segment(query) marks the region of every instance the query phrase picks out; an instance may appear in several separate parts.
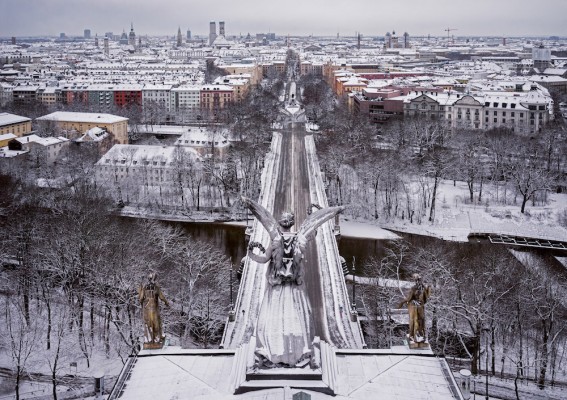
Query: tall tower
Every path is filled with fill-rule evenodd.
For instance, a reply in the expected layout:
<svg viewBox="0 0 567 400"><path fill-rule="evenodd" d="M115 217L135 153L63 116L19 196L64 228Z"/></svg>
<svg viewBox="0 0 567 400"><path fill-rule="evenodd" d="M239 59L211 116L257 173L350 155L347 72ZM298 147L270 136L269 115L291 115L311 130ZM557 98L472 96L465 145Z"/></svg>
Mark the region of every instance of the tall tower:
<svg viewBox="0 0 567 400"><path fill-rule="evenodd" d="M544 47L543 43L536 47L534 46L532 50L532 57L534 64L534 68L538 68L542 71L549 67L551 63L551 49Z"/></svg>
<svg viewBox="0 0 567 400"><path fill-rule="evenodd" d="M182 36L180 27L178 27L177 38L177 47L181 47L182 45Z"/></svg>
<svg viewBox="0 0 567 400"><path fill-rule="evenodd" d="M95 47L99 48L97 47L99 47L99 41L98 36L99 35L95 34L95 41L94 39Z"/></svg>
<svg viewBox="0 0 567 400"><path fill-rule="evenodd" d="M219 35L220 35L224 36L225 34L225 23L224 21L220 21L219 24Z"/></svg>
<svg viewBox="0 0 567 400"><path fill-rule="evenodd" d="M406 48L410 48L409 35L406 31L403 36L403 47Z"/></svg>
<svg viewBox="0 0 567 400"><path fill-rule="evenodd" d="M128 44L134 47L136 46L136 37L133 26L133 23L131 23L131 30L129 34Z"/></svg>
<svg viewBox="0 0 567 400"><path fill-rule="evenodd" d="M391 36L390 32L387 32L385 35L384 41L385 41L384 47L386 48L390 48L392 47Z"/></svg>
<svg viewBox="0 0 567 400"><path fill-rule="evenodd" d="M210 22L210 26L209 41L209 45L212 45L217 36L216 31L216 22L212 21L214 22Z"/></svg>
<svg viewBox="0 0 567 400"><path fill-rule="evenodd" d="M91 30L89 29L85 29L84 32L84 39L90 39L91 37Z"/></svg>
<svg viewBox="0 0 567 400"><path fill-rule="evenodd" d="M187 40L191 40L191 30L188 29L187 32Z"/></svg>
<svg viewBox="0 0 567 400"><path fill-rule="evenodd" d="M106 35L104 38L104 53L108 58L109 54L109 39Z"/></svg>

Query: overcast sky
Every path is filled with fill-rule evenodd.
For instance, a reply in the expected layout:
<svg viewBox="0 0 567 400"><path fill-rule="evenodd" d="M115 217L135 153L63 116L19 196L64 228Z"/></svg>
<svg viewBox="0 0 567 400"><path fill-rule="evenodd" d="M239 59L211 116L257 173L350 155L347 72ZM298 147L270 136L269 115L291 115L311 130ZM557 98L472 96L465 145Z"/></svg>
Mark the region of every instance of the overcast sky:
<svg viewBox="0 0 567 400"><path fill-rule="evenodd" d="M69 36L83 34L83 30L87 28L100 35L110 31L116 34L129 29L132 21L137 34L148 35L174 35L179 25L184 33L188 28L195 34L208 34L208 21L225 21L227 35L267 32L274 32L278 35L337 35L353 35L356 31L368 36L383 35L388 31L407 32L414 36L423 35L442 36L445 28L456 28L455 36L482 35L505 36L540 35L552 35L567 36L567 0L329 0L80 0L0 0L0 36L58 35L62 31Z"/></svg>

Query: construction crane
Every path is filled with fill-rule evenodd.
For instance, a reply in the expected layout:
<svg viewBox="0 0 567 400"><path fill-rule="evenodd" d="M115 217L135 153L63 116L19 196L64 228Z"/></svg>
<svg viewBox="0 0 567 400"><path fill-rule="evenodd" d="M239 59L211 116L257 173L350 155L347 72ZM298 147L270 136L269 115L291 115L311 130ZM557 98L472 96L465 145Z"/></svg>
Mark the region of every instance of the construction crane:
<svg viewBox="0 0 567 400"><path fill-rule="evenodd" d="M450 33L451 31L455 31L459 29L453 28L446 28L448 29L443 30L447 32L447 34L448 42L450 39Z"/></svg>

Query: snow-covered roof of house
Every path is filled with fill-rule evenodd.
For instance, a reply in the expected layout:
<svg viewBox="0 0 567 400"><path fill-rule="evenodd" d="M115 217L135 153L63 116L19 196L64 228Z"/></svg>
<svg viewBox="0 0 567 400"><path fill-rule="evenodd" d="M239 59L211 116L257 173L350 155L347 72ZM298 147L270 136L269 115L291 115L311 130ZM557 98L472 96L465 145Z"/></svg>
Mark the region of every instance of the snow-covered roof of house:
<svg viewBox="0 0 567 400"><path fill-rule="evenodd" d="M233 91L233 89L231 86L225 85L216 84L213 84L209 85L204 85L202 86L202 90L211 91Z"/></svg>
<svg viewBox="0 0 567 400"><path fill-rule="evenodd" d="M216 132L205 129L199 128L192 128L182 134L181 137L176 140L175 145L194 147L212 146L213 138L215 147L225 147L229 145L227 138L227 132Z"/></svg>
<svg viewBox="0 0 567 400"><path fill-rule="evenodd" d="M17 115L4 112L5 113L0 113L0 126L10 125L18 123L26 122L31 121L31 119L26 117L19 116Z"/></svg>
<svg viewBox="0 0 567 400"><path fill-rule="evenodd" d="M126 118L110 114L100 113L72 112L58 111L38 118L35 120L44 121L52 121L86 123L94 123L109 124L121 122L128 121L128 118Z"/></svg>
<svg viewBox="0 0 567 400"><path fill-rule="evenodd" d="M34 143L44 146L50 146L69 141L69 139L62 137L41 137L37 135L33 134L26 136L22 137L18 137L16 140L23 144Z"/></svg>
<svg viewBox="0 0 567 400"><path fill-rule="evenodd" d="M172 86L173 85L159 84L145 84L142 89L143 91L156 90L167 91L171 90Z"/></svg>
<svg viewBox="0 0 567 400"><path fill-rule="evenodd" d="M104 140L109 135L107 131L106 130L99 127L93 127L84 133L84 135L74 141L79 142L98 142Z"/></svg>
<svg viewBox="0 0 567 400"><path fill-rule="evenodd" d="M171 91L178 92L198 92L201 90L202 86L196 85L184 85L174 88L172 88Z"/></svg>
<svg viewBox="0 0 567 400"><path fill-rule="evenodd" d="M561 76L567 73L567 69L563 68L548 68L544 70L544 74L547 75L554 75Z"/></svg>
<svg viewBox="0 0 567 400"><path fill-rule="evenodd" d="M0 141L8 140L16 138L17 136L12 133L6 133L4 134L0 134Z"/></svg>
<svg viewBox="0 0 567 400"><path fill-rule="evenodd" d="M105 165L120 162L138 164L144 161L165 163L164 165L170 164L174 158L174 156L177 146L143 145L115 144L95 165ZM196 160L200 158L196 150L189 147L182 147L180 148Z"/></svg>
<svg viewBox="0 0 567 400"><path fill-rule="evenodd" d="M567 82L567 79L563 78L559 76L552 75L552 76L539 75L535 75L530 77L530 81L537 82L553 83L554 82L563 82L563 83Z"/></svg>

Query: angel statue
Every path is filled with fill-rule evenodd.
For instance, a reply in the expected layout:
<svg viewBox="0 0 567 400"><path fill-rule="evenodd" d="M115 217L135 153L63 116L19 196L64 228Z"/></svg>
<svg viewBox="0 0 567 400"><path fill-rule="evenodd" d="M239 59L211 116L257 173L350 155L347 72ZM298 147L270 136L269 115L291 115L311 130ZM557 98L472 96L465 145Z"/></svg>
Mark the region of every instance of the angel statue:
<svg viewBox="0 0 567 400"><path fill-rule="evenodd" d="M253 213L269 234L271 242L265 250L259 243L249 243L248 256L258 263L270 263L266 272L268 284L261 307L256 328L256 353L260 367L294 367L309 357L311 353L310 346L312 339L311 331L312 321L310 304L303 285L303 275L305 264L304 254L307 242L315 236L317 228L343 210L344 207L325 208L312 213L302 224L297 232L290 231L296 221L292 212L284 212L278 221L261 205L250 199L243 197L243 202ZM256 247L265 254L253 253Z"/></svg>

